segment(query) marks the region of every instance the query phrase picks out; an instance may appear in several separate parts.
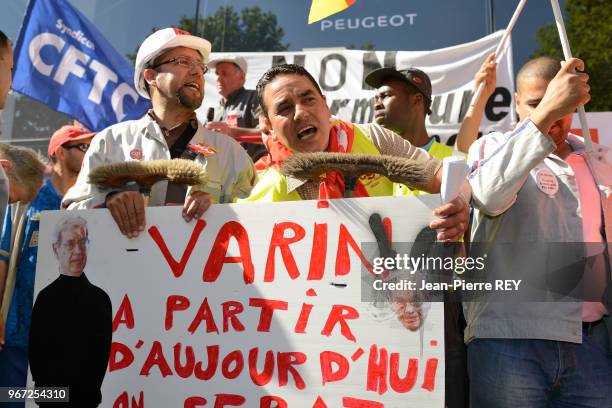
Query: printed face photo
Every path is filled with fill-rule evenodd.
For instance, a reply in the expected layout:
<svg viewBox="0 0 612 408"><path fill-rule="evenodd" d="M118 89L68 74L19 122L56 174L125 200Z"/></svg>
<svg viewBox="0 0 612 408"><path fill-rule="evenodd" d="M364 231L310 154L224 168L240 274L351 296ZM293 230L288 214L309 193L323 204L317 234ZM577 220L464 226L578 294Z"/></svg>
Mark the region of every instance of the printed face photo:
<svg viewBox="0 0 612 408"><path fill-rule="evenodd" d="M88 233L86 223L81 217L69 219L61 221L56 227L54 235L53 251L58 261L60 273L65 275L78 277L83 273L87 260L87 253Z"/></svg>
<svg viewBox="0 0 612 408"><path fill-rule="evenodd" d="M393 303L392 307L396 314L398 319L404 327L411 331L415 331L419 329L423 322L421 305L419 303L408 302L404 303Z"/></svg>

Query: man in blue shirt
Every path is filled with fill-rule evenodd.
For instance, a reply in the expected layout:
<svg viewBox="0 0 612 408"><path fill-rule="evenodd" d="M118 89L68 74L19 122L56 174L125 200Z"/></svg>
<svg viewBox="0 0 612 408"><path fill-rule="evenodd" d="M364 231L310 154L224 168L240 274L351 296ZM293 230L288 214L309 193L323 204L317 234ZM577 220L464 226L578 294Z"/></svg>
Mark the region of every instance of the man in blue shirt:
<svg viewBox="0 0 612 408"><path fill-rule="evenodd" d="M94 134L78 126L64 126L53 134L49 144L48 154L53 164L52 171L34 199L28 206L10 206L5 218L0 251L0 282L6 280L0 311L0 386L22 387L26 385L27 373L28 339L31 316L38 244L38 236L40 211L60 209L62 196L76 181L84 155ZM0 407L20 405L0 405Z"/></svg>

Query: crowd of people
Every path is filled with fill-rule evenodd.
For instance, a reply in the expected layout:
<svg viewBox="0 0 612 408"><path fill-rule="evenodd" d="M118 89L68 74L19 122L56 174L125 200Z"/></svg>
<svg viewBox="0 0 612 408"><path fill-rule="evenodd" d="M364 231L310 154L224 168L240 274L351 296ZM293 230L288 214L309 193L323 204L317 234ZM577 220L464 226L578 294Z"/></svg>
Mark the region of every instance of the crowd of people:
<svg viewBox="0 0 612 408"><path fill-rule="evenodd" d="M520 123L505 133L495 132L476 140L486 102L495 89L495 54L488 56L475 76L475 85L484 84L484 91L467 112L453 149L429 136L425 124L432 100L432 86L428 75L416 67L400 70L384 68L371 72L364 80L377 90L374 99L375 123L356 124L333 117L318 83L304 67L287 63L271 67L259 80L255 90L244 89L247 61L237 56L208 61L212 46L207 40L176 29L164 28L145 38L136 56L134 84L140 95L151 100L152 109L139 120L121 122L95 134L77 125L64 126L51 136L48 152L50 167L32 150L0 143L0 160L9 188L0 252L0 387L25 387L29 357L35 384L53 384L41 355L49 330L31 328L32 309L49 313L51 306L32 305L40 213L45 210L107 208L124 236L134 238L146 229L145 202L140 191L117 189L110 191L89 183L89 172L106 163L184 158L203 165L207 175L207 184L187 187L165 181L154 184L148 206L182 204L185 222L202 217L211 205L235 202L286 201L439 193L442 181L441 159L465 152L470 171L458 197L434 210L431 225L440 241L465 241L465 245L482 242L584 242L600 244L586 267L601 284L601 296L584 302L533 302L508 305L482 301L445 304L446 407L501 408L530 407L612 407L612 332L610 288L604 290L611 280L609 239L612 235L612 166L607 160L608 147L597 145L588 152L582 139L569 133L572 112L590 99L585 63L577 58L562 62L548 56L528 61L518 73L515 100ZM422 167L422 178L408 187L383 177L350 179L335 171L305 181L280 172L283 162L295 154L316 152L397 156L410 159ZM63 251L79 254L79 273L60 270L61 279L54 286L64 293L80 288L98 293L85 279L86 228L79 224L59 233L53 247L58 259ZM221 105L210 111L206 124L195 115L204 98L204 76L211 67L216 70ZM0 31L0 110L11 84L12 50L8 38ZM87 384L87 392L74 392L77 407L95 407L100 403L101 376ZM261 135L263 143L241 145L233 139L237 135ZM500 263L510 271L518 266L519 254ZM38 296L48 304L48 291ZM57 349L63 346L57 339L50 339ZM107 297L100 293L100 302L107 306ZM102 335L92 330L97 345Z"/></svg>

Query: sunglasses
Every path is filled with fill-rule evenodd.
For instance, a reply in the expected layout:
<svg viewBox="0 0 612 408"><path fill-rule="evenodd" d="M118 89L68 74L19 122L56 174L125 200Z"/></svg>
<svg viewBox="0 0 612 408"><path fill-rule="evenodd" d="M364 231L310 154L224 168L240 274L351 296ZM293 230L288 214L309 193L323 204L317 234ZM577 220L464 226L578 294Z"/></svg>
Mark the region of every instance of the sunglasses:
<svg viewBox="0 0 612 408"><path fill-rule="evenodd" d="M91 144L84 143L80 143L78 144L66 145L62 145L63 148L68 150L71 149L75 148L85 153L88 149L90 145Z"/></svg>

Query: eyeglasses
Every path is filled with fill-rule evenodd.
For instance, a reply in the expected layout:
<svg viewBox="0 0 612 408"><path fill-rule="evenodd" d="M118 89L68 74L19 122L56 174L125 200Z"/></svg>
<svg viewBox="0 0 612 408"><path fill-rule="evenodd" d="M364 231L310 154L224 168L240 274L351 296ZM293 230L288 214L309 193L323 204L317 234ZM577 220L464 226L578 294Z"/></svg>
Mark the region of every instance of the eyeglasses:
<svg viewBox="0 0 612 408"><path fill-rule="evenodd" d="M77 246L80 250L84 250L88 243L87 237L82 239L72 240L62 243L62 247L71 253Z"/></svg>
<svg viewBox="0 0 612 408"><path fill-rule="evenodd" d="M66 145L62 145L62 147L68 150L71 149L75 148L79 150L84 153L87 152L88 148L89 148L90 144L84 143L78 143L80 144Z"/></svg>
<svg viewBox="0 0 612 408"><path fill-rule="evenodd" d="M203 74L207 73L209 69L207 65L200 61L193 60L186 57L179 56L163 61L151 66L151 68L156 68L162 65L171 63L177 65L191 69L194 66Z"/></svg>

